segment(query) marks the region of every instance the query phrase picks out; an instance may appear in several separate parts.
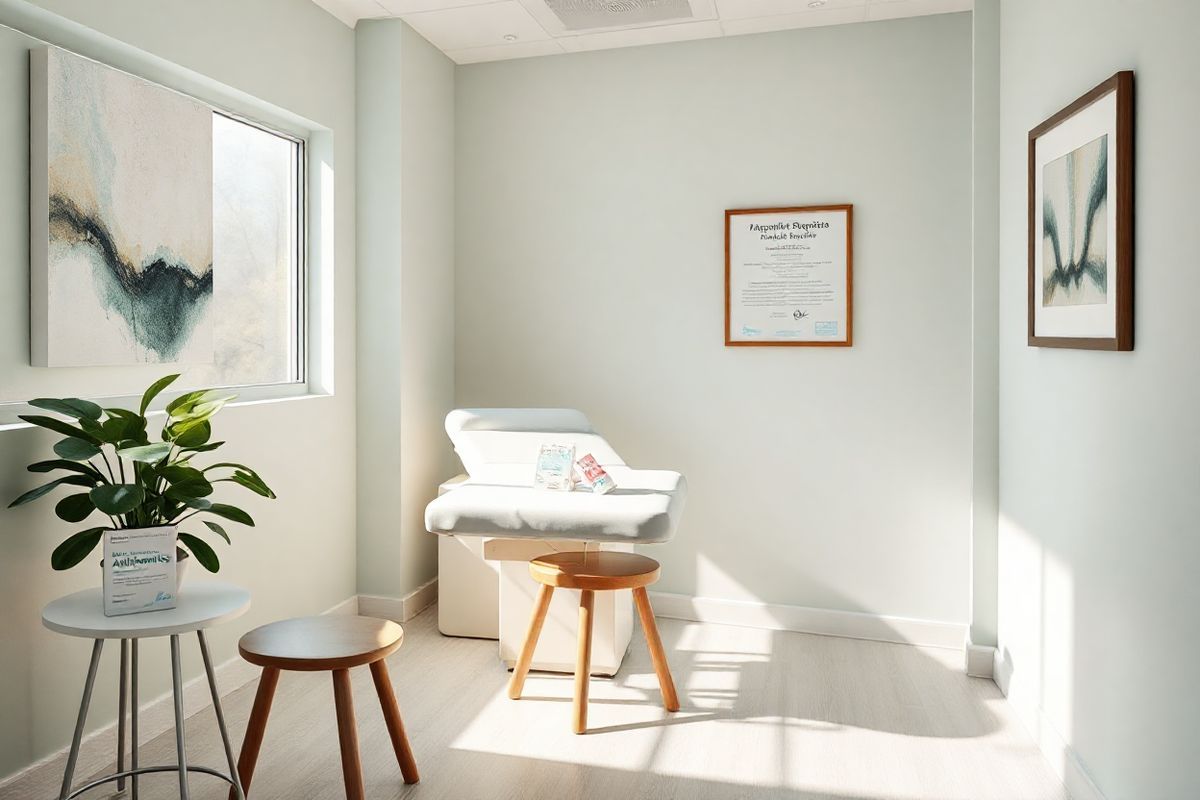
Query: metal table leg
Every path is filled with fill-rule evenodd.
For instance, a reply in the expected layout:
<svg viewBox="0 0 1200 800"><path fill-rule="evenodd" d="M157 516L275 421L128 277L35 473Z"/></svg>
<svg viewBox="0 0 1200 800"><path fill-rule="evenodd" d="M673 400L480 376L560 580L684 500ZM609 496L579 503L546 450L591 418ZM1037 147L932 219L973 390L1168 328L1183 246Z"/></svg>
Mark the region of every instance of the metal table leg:
<svg viewBox="0 0 1200 800"><path fill-rule="evenodd" d="M73 736L66 768L60 793L60 800L65 800L70 794L70 790L78 758L81 741L91 700L104 639L95 639L76 725Z"/></svg>
<svg viewBox="0 0 1200 800"><path fill-rule="evenodd" d="M236 794L237 800L245 800L245 795L236 764L226 725L215 679L215 675L205 635L203 630L198 630L197 634L218 725L225 751L229 772Z"/></svg>
<svg viewBox="0 0 1200 800"><path fill-rule="evenodd" d="M125 764L126 720L128 672L128 640L122 638L120 647L119 689L118 694L118 732L117 755L117 773L124 772ZM122 776L117 782L117 791L123 791L125 787L125 780Z"/></svg>
<svg viewBox="0 0 1200 800"><path fill-rule="evenodd" d="M175 720L175 730L177 750L177 761L179 773L180 800L190 800L187 760L185 745L185 726L179 638L178 634L172 634L170 638L173 689Z"/></svg>
<svg viewBox="0 0 1200 800"><path fill-rule="evenodd" d="M237 800L245 800L245 792L240 780L219 697L211 656L203 630L197 630L206 674L229 769L229 776L207 767L189 766L187 762L179 634L170 636L177 759L177 765L139 767L139 639L121 640L117 768L116 772L93 780L71 791L83 734L94 689L104 640L97 638L94 642L79 712L58 800L69 800L107 782L116 781L120 791L127 777L131 785L131 800L138 800L140 774L178 771L180 800L190 800L189 772L198 772L222 779L231 784ZM129 718L129 769L125 769L126 739L126 712Z"/></svg>
<svg viewBox="0 0 1200 800"><path fill-rule="evenodd" d="M138 674L139 672L138 639L134 638L131 643L131 739L130 744L131 768L133 772L131 779L131 800L138 800L139 790L138 759L139 741L138 719L139 707Z"/></svg>

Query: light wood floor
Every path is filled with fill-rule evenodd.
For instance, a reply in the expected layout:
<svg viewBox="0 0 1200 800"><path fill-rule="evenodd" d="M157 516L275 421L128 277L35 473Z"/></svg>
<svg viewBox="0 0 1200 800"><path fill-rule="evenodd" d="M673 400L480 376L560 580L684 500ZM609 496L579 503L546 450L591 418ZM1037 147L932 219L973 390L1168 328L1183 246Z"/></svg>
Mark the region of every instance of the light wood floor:
<svg viewBox="0 0 1200 800"><path fill-rule="evenodd" d="M507 673L497 660L495 642L441 637L436 628L436 608L406 624L406 644L387 661L423 779L419 786L403 786L367 669L355 670L353 683L367 796L379 800L462 800L504 798L703 800L781 798L852 800L1066 800L1064 790L991 681L964 677L953 651L660 619L683 708L671 716L662 711L655 677L640 631L620 673L613 680L593 679L588 736L570 733L571 677L531 673L522 701L505 697ZM333 800L344 797L329 675L283 673L250 800ZM224 768L223 757L210 709L189 719L189 761ZM224 705L236 746L240 744L255 687L253 683L228 695ZM174 742L170 732L142 745L143 763L173 762ZM143 778L145 800L178 797L173 776ZM191 780L195 800L223 800L226 788L217 780L200 774ZM110 797L112 789L90 792L89 798Z"/></svg>

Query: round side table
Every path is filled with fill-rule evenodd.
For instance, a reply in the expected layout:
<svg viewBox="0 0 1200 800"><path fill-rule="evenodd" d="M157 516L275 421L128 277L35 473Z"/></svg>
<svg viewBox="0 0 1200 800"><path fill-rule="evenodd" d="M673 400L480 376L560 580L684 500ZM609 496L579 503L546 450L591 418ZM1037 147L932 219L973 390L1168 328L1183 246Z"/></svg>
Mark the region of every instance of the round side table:
<svg viewBox="0 0 1200 800"><path fill-rule="evenodd" d="M244 797L226 727L204 628L241 616L250 606L250 593L243 588L220 582L198 582L185 585L174 609L110 617L104 616L102 590L96 587L57 599L46 606L42 615L43 626L58 633L95 640L59 798L69 800L99 785L113 781L123 790L126 777L131 779L131 800L137 800L139 774L178 771L180 800L189 800L188 772L199 772L216 776L232 784L238 798ZM138 767L138 647L140 639L163 636L170 638L177 758L177 765ZM72 790L74 774L103 646L106 639L119 639L121 643L119 691L117 771ZM187 765L179 636L194 631L197 635L214 707L228 762L229 775L207 767ZM130 712L131 732L130 769L125 769L125 723L127 707Z"/></svg>

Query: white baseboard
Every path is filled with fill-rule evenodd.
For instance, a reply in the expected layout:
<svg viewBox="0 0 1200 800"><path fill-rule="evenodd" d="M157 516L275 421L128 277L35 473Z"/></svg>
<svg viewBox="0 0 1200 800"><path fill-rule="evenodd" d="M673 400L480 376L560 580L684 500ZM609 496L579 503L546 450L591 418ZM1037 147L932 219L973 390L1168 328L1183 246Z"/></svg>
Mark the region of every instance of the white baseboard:
<svg viewBox="0 0 1200 800"><path fill-rule="evenodd" d="M967 640L964 650L964 671L968 676L989 679L994 679L994 665L996 653L996 648L991 646L977 645Z"/></svg>
<svg viewBox="0 0 1200 800"><path fill-rule="evenodd" d="M1013 674L1011 663L1005 660L1001 652L996 648L993 664L994 680L1014 709L1029 733L1034 739L1051 768L1062 781L1071 800L1106 800L1105 796L1093 781L1074 748L1066 741L1040 708L1018 701L1009 695Z"/></svg>
<svg viewBox="0 0 1200 800"><path fill-rule="evenodd" d="M691 596L659 592L649 592L656 616L662 617L776 630L780 630L917 645L961 649L966 639L968 625L845 611Z"/></svg>
<svg viewBox="0 0 1200 800"><path fill-rule="evenodd" d="M56 791L63 774L69 747L63 748L0 780L0 800L31 797L40 793L33 787L53 785ZM82 741L76 775L85 776L102 769L114 759L117 743L117 724L116 720L85 735ZM169 691L139 705L139 740L144 743L174 728L173 694ZM261 670L245 661L238 655L214 667L217 685L223 697L256 679ZM185 719L211 706L212 702L206 677L202 674L183 684ZM323 614L357 614L359 597L353 596L327 610ZM119 650L119 641L111 640L106 643L105 651Z"/></svg>
<svg viewBox="0 0 1200 800"><path fill-rule="evenodd" d="M372 616L404 623L409 621L423 610L437 601L437 579L434 578L403 597L396 598L373 595L358 595L358 613L367 616Z"/></svg>

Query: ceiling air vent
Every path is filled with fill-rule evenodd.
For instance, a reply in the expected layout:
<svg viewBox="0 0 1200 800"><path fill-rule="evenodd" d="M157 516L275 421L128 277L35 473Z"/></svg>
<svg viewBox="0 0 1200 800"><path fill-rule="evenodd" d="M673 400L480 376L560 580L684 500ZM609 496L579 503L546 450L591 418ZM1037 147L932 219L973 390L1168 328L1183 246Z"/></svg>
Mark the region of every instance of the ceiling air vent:
<svg viewBox="0 0 1200 800"><path fill-rule="evenodd" d="M692 21L694 17L689 0L544 0L546 5L560 21L565 31L576 32L622 27L649 26L667 23Z"/></svg>

